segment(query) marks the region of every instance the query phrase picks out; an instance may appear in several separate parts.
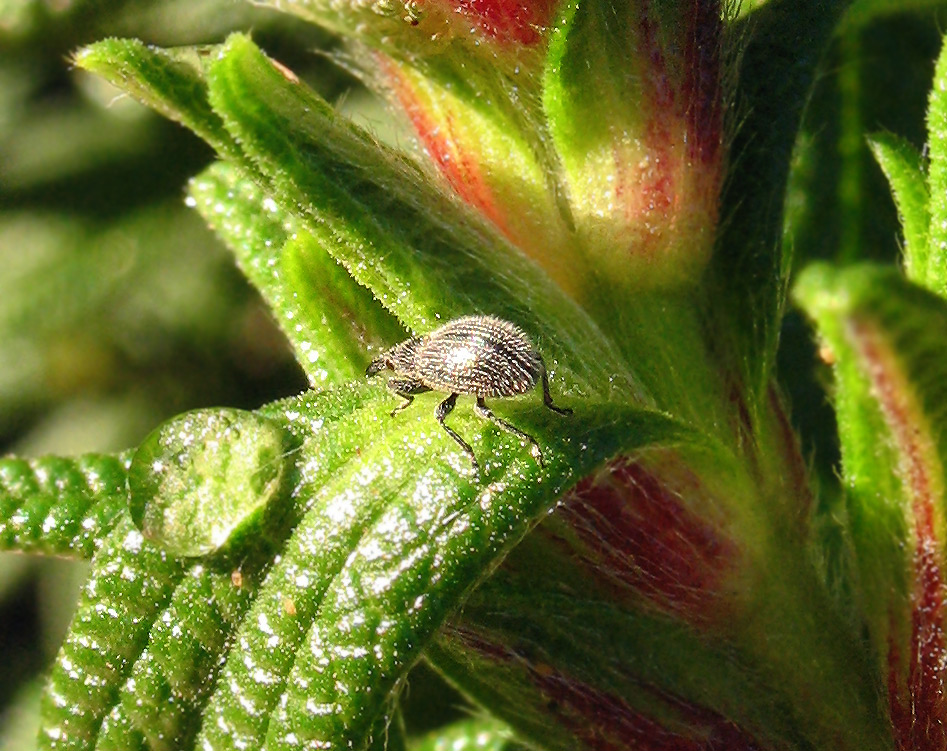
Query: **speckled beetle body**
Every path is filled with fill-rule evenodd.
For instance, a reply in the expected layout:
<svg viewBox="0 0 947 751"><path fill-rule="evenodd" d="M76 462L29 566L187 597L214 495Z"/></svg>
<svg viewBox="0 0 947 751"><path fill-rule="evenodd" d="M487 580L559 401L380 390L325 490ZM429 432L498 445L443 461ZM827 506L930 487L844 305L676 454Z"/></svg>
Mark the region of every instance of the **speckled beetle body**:
<svg viewBox="0 0 947 751"><path fill-rule="evenodd" d="M437 408L435 415L448 434L457 442L477 467L476 457L468 444L443 422L454 406L458 395L473 395L477 397L476 410L478 414L530 443L533 453L542 465L542 456L537 443L532 437L493 414L483 401L488 397L508 397L526 393L541 382L545 406L560 414L571 414L571 410L560 408L553 404L549 390L547 372L542 358L525 333L512 323L492 316L467 316L451 321L427 335L411 338L391 348L373 360L366 372L370 377L385 369L393 370L394 375L387 384L393 392L405 398L405 402L393 411L392 416L410 404L414 394L432 390L451 394Z"/></svg>

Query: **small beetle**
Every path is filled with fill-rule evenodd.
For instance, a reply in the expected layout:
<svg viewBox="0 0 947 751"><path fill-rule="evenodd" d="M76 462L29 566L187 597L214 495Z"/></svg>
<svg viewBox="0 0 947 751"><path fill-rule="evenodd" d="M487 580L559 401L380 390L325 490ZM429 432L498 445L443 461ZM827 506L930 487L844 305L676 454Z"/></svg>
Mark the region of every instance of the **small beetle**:
<svg viewBox="0 0 947 751"><path fill-rule="evenodd" d="M542 456L537 442L529 435L493 414L483 400L487 397L508 397L528 392L541 380L545 406L559 414L568 415L573 410L555 406L550 395L546 369L542 358L524 332L513 323L491 316L465 316L449 322L429 334L404 341L376 357L367 368L366 375L370 377L385 369L393 371L395 377L389 379L388 388L406 400L391 412L392 416L409 406L416 394L433 390L451 394L435 410L436 419L469 457L475 469L479 467L473 450L458 434L444 423L444 419L454 408L458 395L471 394L477 396L475 412L498 426L529 442L534 456L542 467Z"/></svg>

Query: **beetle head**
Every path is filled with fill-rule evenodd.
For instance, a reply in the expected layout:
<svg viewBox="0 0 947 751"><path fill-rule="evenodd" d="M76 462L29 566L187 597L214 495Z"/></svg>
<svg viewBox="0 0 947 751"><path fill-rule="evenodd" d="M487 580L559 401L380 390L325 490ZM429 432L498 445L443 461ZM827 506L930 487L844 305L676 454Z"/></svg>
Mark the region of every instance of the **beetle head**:
<svg viewBox="0 0 947 751"><path fill-rule="evenodd" d="M391 364L388 360L388 352L380 355L370 362L365 370L365 374L370 378L374 375L378 375L382 371L386 369L391 369Z"/></svg>
<svg viewBox="0 0 947 751"><path fill-rule="evenodd" d="M414 373L416 352L421 340L418 336L397 344L379 355L370 363L365 374L370 377L386 369L391 370L402 376L409 376Z"/></svg>

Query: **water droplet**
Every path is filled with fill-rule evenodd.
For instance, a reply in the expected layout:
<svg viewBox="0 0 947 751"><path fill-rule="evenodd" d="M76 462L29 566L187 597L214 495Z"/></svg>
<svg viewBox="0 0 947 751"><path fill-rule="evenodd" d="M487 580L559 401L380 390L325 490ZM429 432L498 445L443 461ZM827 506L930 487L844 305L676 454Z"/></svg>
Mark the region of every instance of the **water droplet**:
<svg viewBox="0 0 947 751"><path fill-rule="evenodd" d="M216 551L229 541L237 531L258 519L268 503L279 491L289 455L286 434L276 423L249 412L231 409L216 409L185 413L163 424L147 437L134 456L129 472L130 509L133 520L145 537L178 556L198 556Z"/></svg>

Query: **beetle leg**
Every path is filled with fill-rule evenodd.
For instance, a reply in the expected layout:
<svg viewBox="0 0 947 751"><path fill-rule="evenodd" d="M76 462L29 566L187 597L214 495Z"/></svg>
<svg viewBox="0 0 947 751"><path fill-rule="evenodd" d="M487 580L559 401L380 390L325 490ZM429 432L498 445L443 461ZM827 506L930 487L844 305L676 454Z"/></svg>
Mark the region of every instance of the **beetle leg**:
<svg viewBox="0 0 947 751"><path fill-rule="evenodd" d="M452 429L445 424L444 419L454 408L458 394L454 393L445 399L437 408L435 412L435 416L437 420L445 430L460 446L469 457L475 470L479 470L479 466L475 455L471 447Z"/></svg>
<svg viewBox="0 0 947 751"><path fill-rule="evenodd" d="M410 405L414 398L414 394L420 393L430 390L419 381L407 379L390 378L387 384L389 390L405 399L403 403L397 406L390 414L392 417Z"/></svg>
<svg viewBox="0 0 947 751"><path fill-rule="evenodd" d="M407 408L414 400L414 396L410 394L399 394L404 397L405 401L396 407L390 412L390 416L393 417L401 411Z"/></svg>
<svg viewBox="0 0 947 751"><path fill-rule="evenodd" d="M501 428L511 433L528 442L531 446L531 452L538 462L541 467L545 467L539 445L531 436L504 420L496 416L486 405L483 397L478 397L477 400L475 410L480 416L492 422Z"/></svg>
<svg viewBox="0 0 947 751"><path fill-rule="evenodd" d="M558 407L553 404L550 392L547 372L544 364L540 358L543 397L544 403L548 408L557 413L563 415L571 415L573 410L569 408L564 408Z"/></svg>

